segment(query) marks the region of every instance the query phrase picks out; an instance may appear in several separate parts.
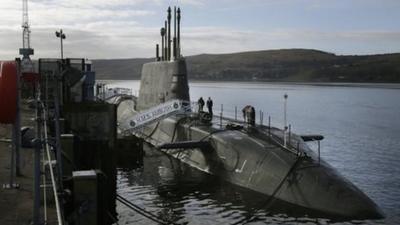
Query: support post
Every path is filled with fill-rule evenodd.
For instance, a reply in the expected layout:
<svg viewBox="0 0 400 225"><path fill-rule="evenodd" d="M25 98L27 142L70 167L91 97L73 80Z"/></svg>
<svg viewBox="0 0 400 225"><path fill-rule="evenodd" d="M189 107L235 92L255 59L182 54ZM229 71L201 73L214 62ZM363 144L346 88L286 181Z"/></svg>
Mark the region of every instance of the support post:
<svg viewBox="0 0 400 225"><path fill-rule="evenodd" d="M106 88L104 83L101 83L102 97L103 102L106 96L106 91L105 93Z"/></svg>
<svg viewBox="0 0 400 225"><path fill-rule="evenodd" d="M54 101L55 113L54 117L55 135L55 147L57 158L57 165L58 171L59 177L58 175L59 181L59 186L60 190L63 190L63 179L62 181L63 173L63 169L62 171L63 165L62 154L62 150L60 142L61 135L60 128L60 99L59 94L61 78L57 77L55 79L56 84L54 85L56 86L54 95Z"/></svg>
<svg viewBox="0 0 400 225"><path fill-rule="evenodd" d="M55 32L56 36L56 37L60 38L61 52L61 61L63 61L63 39L67 38L66 37L65 32L64 34L62 29L59 30L61 31L57 31Z"/></svg>
<svg viewBox="0 0 400 225"><path fill-rule="evenodd" d="M167 26L167 22L165 19L165 25L164 29L165 31L164 40L165 44L164 51L164 60L167 61L168 61L168 40L167 36L168 36Z"/></svg>
<svg viewBox="0 0 400 225"><path fill-rule="evenodd" d="M176 39L177 36L177 32L176 34L177 28L176 30L177 26L177 10L175 5L174 8L174 36Z"/></svg>
<svg viewBox="0 0 400 225"><path fill-rule="evenodd" d="M165 37L165 29L163 26L160 30L161 38L161 60L164 61L165 59L165 49L164 45Z"/></svg>
<svg viewBox="0 0 400 225"><path fill-rule="evenodd" d="M34 193L33 214L33 224L36 225L40 225L40 171L40 154L42 148L41 127L41 107L38 99L37 99L36 106L36 133L34 155ZM39 98L40 93L39 91L37 98L38 98ZM38 91L40 88L39 86Z"/></svg>
<svg viewBox="0 0 400 225"><path fill-rule="evenodd" d="M173 59L176 60L177 59L176 54L177 53L176 50L176 37L174 37L173 40L173 47L174 45L173 52Z"/></svg>
<svg viewBox="0 0 400 225"><path fill-rule="evenodd" d="M285 92L284 99L284 129L283 131L284 145L286 148L286 143L287 141L286 139L287 127L288 129L287 124L287 100L288 96Z"/></svg>
<svg viewBox="0 0 400 225"><path fill-rule="evenodd" d="M176 5L174 8L174 28L173 45L173 56L175 61L177 58L177 38L176 34L177 35L176 31L177 25L177 16Z"/></svg>
<svg viewBox="0 0 400 225"><path fill-rule="evenodd" d="M15 132L15 155L16 157L15 161L16 175L19 176L21 175L20 160L20 156L21 136L21 112L20 108L21 88L21 63L20 58L16 59L17 67L17 76L16 80L17 88L16 111L16 118L15 122L13 126L13 132Z"/></svg>
<svg viewBox="0 0 400 225"><path fill-rule="evenodd" d="M235 106L235 121L237 121L237 106Z"/></svg>
<svg viewBox="0 0 400 225"><path fill-rule="evenodd" d="M220 128L222 128L222 124L223 110L223 104L221 104L221 108L220 117Z"/></svg>
<svg viewBox="0 0 400 225"><path fill-rule="evenodd" d="M268 128L269 136L271 136L271 116L268 116Z"/></svg>
<svg viewBox="0 0 400 225"><path fill-rule="evenodd" d="M177 27L177 49L178 49L177 53L177 57L180 58L181 55L180 50L181 52L180 37L180 24L181 16L181 12L180 8L178 8L177 13L177 24L178 22Z"/></svg>
<svg viewBox="0 0 400 225"><path fill-rule="evenodd" d="M159 52L159 46L160 45L156 44L156 61L160 61Z"/></svg>
<svg viewBox="0 0 400 225"><path fill-rule="evenodd" d="M64 175L68 176L72 176L72 172L74 171L75 167L75 163L74 148L75 138L73 134L62 134L61 136L61 140L60 140L62 148L64 149L63 159L65 159L66 163L63 164L63 171Z"/></svg>
<svg viewBox="0 0 400 225"><path fill-rule="evenodd" d="M9 183L3 184L3 189L11 189L18 188L19 186L19 185L15 183L15 135L14 128L13 126L12 137L12 144L11 155L10 170L10 174Z"/></svg>
<svg viewBox="0 0 400 225"><path fill-rule="evenodd" d="M10 172L10 180L9 187L10 189L14 187L15 183L15 170L16 166L15 166L16 148L16 138L15 125L13 125L12 134L12 146L11 155Z"/></svg>
<svg viewBox="0 0 400 225"><path fill-rule="evenodd" d="M168 22L168 36L167 34L168 38L168 55L167 53L168 61L172 60L171 59L171 8L169 7L167 11L168 13L168 18L167 16Z"/></svg>
<svg viewBox="0 0 400 225"><path fill-rule="evenodd" d="M63 38L60 38L61 42L61 60L63 60Z"/></svg>
<svg viewBox="0 0 400 225"><path fill-rule="evenodd" d="M318 162L320 165L320 142L318 139Z"/></svg>

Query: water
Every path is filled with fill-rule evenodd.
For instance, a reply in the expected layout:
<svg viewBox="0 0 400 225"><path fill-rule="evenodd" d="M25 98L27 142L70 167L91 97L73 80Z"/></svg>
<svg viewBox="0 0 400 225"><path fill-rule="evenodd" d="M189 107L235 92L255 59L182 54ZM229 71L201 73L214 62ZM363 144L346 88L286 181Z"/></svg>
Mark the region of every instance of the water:
<svg viewBox="0 0 400 225"><path fill-rule="evenodd" d="M201 96L206 98L211 97L214 101L214 112L219 112L222 103L225 116L235 116L235 105L239 112L243 106L249 104L264 112L264 125L269 115L274 126L283 127L283 94L289 94L287 116L293 132L300 134L322 134L325 138L322 142L321 154L323 158L366 193L384 212L387 218L377 221L360 221L336 222L340 224L399 224L400 218L400 87L395 85L351 87L345 86L326 86L254 83L225 83L197 82L190 84L190 95L192 100L196 100ZM250 215L257 214L257 220L248 224L280 223L285 224L317 224L336 223L325 219L309 218L294 211L286 211L278 206L256 211L258 203L264 200L262 196L255 196L247 191L187 168L181 168L163 154L147 154L142 167L127 169L120 169L118 177L118 192L130 200L164 218L182 224L225 224L234 223ZM120 224L149 224L151 221L131 211L122 205L118 204ZM130 87L138 91L139 81L115 82L112 86ZM241 119L241 112L237 116Z"/></svg>

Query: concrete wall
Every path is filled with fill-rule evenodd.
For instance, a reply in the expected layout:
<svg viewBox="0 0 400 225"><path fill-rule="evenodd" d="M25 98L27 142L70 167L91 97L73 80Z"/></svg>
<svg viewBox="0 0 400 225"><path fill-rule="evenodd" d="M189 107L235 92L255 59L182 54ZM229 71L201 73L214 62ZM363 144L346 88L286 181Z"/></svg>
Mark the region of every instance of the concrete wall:
<svg viewBox="0 0 400 225"><path fill-rule="evenodd" d="M186 63L184 59L182 59L175 61L164 61L148 63L143 65L142 72L141 83L138 101L137 110L144 110L157 105L163 102L173 99L179 99L189 101L189 91L187 75Z"/></svg>

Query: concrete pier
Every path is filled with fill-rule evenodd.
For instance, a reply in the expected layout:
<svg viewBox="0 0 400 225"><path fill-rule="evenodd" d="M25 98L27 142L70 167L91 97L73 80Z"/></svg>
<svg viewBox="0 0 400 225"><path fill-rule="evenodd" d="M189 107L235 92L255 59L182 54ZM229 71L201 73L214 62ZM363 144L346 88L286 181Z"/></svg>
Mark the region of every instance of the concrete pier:
<svg viewBox="0 0 400 225"><path fill-rule="evenodd" d="M0 150L0 225L10 225L31 224L32 218L33 198L33 161L34 149L21 148L20 153L20 159L21 175L16 177L15 182L21 186L17 189L3 189L1 185L9 183L10 177L11 143L6 142L7 139L11 138L12 126L8 125L0 124ZM34 122L30 119L34 117L34 110L28 108L27 104L23 102L21 106L22 113L21 118L21 122L22 126L34 126ZM56 221L55 205L51 204L47 206L48 224L54 224Z"/></svg>
<svg viewBox="0 0 400 225"><path fill-rule="evenodd" d="M114 223L110 216L116 217L115 207L116 163L125 165L141 163L143 158L142 142L136 138L116 139L115 126L115 106L106 104L82 104L77 107L76 105L66 109L69 131L74 130L74 135L69 133L61 135L61 143L63 151L63 166L64 188L73 190L72 173L77 170L96 169L101 172L98 180L100 189L98 189L99 203L100 210L97 219L98 224L109 224ZM0 124L0 225L7 225L31 224L33 219L34 187L34 148L21 148L21 176L16 176L14 182L20 185L20 189L3 189L1 185L10 183L11 144L12 126ZM47 186L47 224L57 224L57 219L55 206L50 186ZM21 121L23 127L35 127L33 119L35 115L34 109L30 109L26 102L20 106L22 110ZM75 203L67 201L64 207L66 211L66 219L72 219L68 212L76 211ZM41 199L40 218L44 218L43 201L43 184L41 190ZM79 119L79 117L93 117L92 119ZM84 125L83 121L89 124Z"/></svg>

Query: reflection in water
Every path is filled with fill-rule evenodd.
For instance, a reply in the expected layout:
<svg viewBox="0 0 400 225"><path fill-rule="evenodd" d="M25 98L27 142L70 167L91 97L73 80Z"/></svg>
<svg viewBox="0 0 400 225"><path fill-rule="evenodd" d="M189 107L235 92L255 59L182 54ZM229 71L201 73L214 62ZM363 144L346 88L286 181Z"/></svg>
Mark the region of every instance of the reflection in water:
<svg viewBox="0 0 400 225"><path fill-rule="evenodd" d="M180 163L176 160L145 145L146 154L142 164L137 164L135 168L126 169L120 168L118 174L118 193L137 205L154 214L165 221L181 224L233 224L237 223L260 224L270 223L277 224L320 224L333 223L328 219L322 219L322 215L275 199L271 202L267 196L230 184L216 177L206 174ZM148 224L152 221L132 211L123 205L118 203L117 209L119 216L119 224ZM358 221L351 221L358 224L363 223Z"/></svg>

